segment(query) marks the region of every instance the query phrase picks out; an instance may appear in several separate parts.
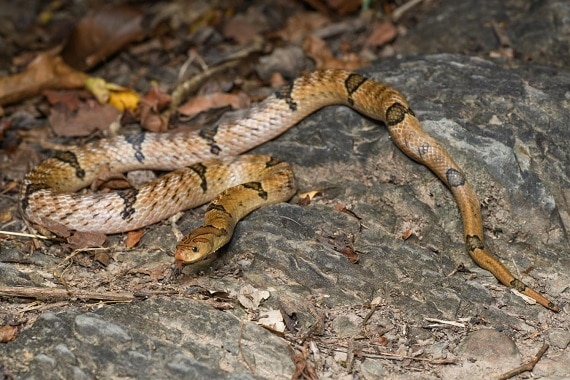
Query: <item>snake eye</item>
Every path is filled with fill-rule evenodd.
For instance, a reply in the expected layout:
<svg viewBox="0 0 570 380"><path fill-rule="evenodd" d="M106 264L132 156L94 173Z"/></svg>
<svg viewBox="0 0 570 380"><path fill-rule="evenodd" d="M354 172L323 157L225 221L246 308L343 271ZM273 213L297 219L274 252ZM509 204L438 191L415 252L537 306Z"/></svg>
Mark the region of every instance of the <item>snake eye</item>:
<svg viewBox="0 0 570 380"><path fill-rule="evenodd" d="M198 249L199 250L197 246L193 246L192 248L192 252L196 253L197 251L198 253Z"/></svg>

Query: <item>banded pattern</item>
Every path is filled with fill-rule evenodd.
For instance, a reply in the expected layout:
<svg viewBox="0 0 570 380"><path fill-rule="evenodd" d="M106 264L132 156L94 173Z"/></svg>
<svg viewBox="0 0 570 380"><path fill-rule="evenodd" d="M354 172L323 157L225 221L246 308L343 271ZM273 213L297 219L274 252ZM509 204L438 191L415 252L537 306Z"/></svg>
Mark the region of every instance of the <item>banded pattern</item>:
<svg viewBox="0 0 570 380"><path fill-rule="evenodd" d="M483 242L483 232L479 201L462 171L442 146L425 132L404 97L393 88L355 73L339 70L321 70L301 76L291 84L250 109L245 118L187 134L143 134L106 139L81 147L58 153L35 168L24 179L21 190L21 210L26 219L38 224L50 220L63 224L70 229L111 233L132 230L162 220L179 211L207 202L220 192L207 211L205 225L182 240L176 251L176 259L182 262L199 260L226 243L239 219L260 205L286 200L294 194L293 176L286 164L278 163L267 157L245 156L231 158L277 136L320 108L337 104L347 105L367 116L385 123L394 142L406 155L431 169L452 192L459 206L463 221L466 250L475 262L492 273L504 285L515 288L551 310L559 311L556 305L517 279L497 259L487 252ZM140 169L173 170L182 168L139 188L110 194L78 195L71 193L90 184L102 170L102 166L111 173Z"/></svg>

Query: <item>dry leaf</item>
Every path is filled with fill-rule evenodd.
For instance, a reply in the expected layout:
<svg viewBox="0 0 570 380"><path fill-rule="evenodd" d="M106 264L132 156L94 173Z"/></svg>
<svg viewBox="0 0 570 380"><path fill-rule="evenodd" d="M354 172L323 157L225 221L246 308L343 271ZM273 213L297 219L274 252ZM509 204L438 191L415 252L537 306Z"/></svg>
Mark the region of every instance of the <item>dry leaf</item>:
<svg viewBox="0 0 570 380"><path fill-rule="evenodd" d="M391 22L387 20L383 20L374 24L372 31L368 36L365 42L365 46L373 47L377 47L382 46L391 41L395 39L398 33L397 29Z"/></svg>
<svg viewBox="0 0 570 380"><path fill-rule="evenodd" d="M314 190L304 193L300 193L299 196L301 198L309 198L309 200L313 200L316 196L320 195L323 193L319 190Z"/></svg>
<svg viewBox="0 0 570 380"><path fill-rule="evenodd" d="M129 231L126 239L125 244L127 248L132 248L136 246L144 234L144 230L137 230L135 231Z"/></svg>
<svg viewBox="0 0 570 380"><path fill-rule="evenodd" d="M345 55L341 60L334 57L331 51L328 47L325 41L313 35L309 35L305 40L303 44L303 49L308 56L315 61L316 67L320 69L329 68L333 68L351 70L355 70L369 64L369 62L360 58L353 54Z"/></svg>
<svg viewBox="0 0 570 380"><path fill-rule="evenodd" d="M257 31L255 27L247 20L243 17L236 16L225 23L222 33L226 38L235 40L238 44L243 45L252 42L257 36Z"/></svg>
<svg viewBox="0 0 570 380"><path fill-rule="evenodd" d="M94 260L105 266L105 267L109 265L111 257L110 256L107 252L101 251L97 251L94 256Z"/></svg>
<svg viewBox="0 0 570 380"><path fill-rule="evenodd" d="M350 263L354 264L358 263L359 259L359 255L350 247L347 246L339 251L348 259Z"/></svg>
<svg viewBox="0 0 570 380"><path fill-rule="evenodd" d="M40 226L45 229L59 237L67 238L71 235L71 231L64 225L53 220L43 217L40 220Z"/></svg>
<svg viewBox="0 0 570 380"><path fill-rule="evenodd" d="M230 106L234 109L240 109L250 107L250 102L249 98L245 93L241 92L237 94L231 94L220 92L204 95L194 97L177 109L182 114L188 116L194 116L201 112L214 108L219 108L227 106Z"/></svg>
<svg viewBox="0 0 570 380"><path fill-rule="evenodd" d="M52 52L45 52L40 54L30 63L25 71L11 76L0 78L0 105L17 102L24 99L40 94L43 90L50 89L73 89L82 88L88 77L86 74L75 70L63 62L62 58Z"/></svg>
<svg viewBox="0 0 570 380"><path fill-rule="evenodd" d="M337 14L343 15L354 12L358 10L362 7L362 0L326 0L327 5L331 8L334 9Z"/></svg>
<svg viewBox="0 0 570 380"><path fill-rule="evenodd" d="M266 311L261 314L261 318L257 321L258 324L267 328L275 332L282 333L285 331L285 325L282 314L281 314L280 310L269 309L271 310Z"/></svg>
<svg viewBox="0 0 570 380"><path fill-rule="evenodd" d="M79 94L74 95L78 97L73 101L69 101L55 103L51 108L49 118L50 124L55 134L59 136L68 136L72 137L87 136L98 130L107 130L110 124L118 119L120 112L112 106L108 105L100 105L97 101L90 99L82 102L79 98Z"/></svg>
<svg viewBox="0 0 570 380"><path fill-rule="evenodd" d="M106 235L101 233L84 232L80 231L75 231L67 240L71 248L76 249L88 248L95 247L99 248L105 243L106 239Z"/></svg>
<svg viewBox="0 0 570 380"><path fill-rule="evenodd" d="M109 104L121 111L128 110L135 110L137 107L140 100L140 96L135 92L128 89L117 91L113 91L110 93Z"/></svg>
<svg viewBox="0 0 570 380"><path fill-rule="evenodd" d="M91 12L79 21L64 48L61 54L66 63L79 70L87 70L109 56L120 50L127 44L144 36L144 30L142 26L143 14L139 9L126 5L107 5L95 11Z"/></svg>
<svg viewBox="0 0 570 380"><path fill-rule="evenodd" d="M405 230L402 234L402 238L403 240L407 240L409 238L413 235L413 230L409 229Z"/></svg>
<svg viewBox="0 0 570 380"><path fill-rule="evenodd" d="M239 291L237 298L240 303L244 308L249 309L257 309L262 301L270 297L270 292L266 290L259 290L250 285L244 285Z"/></svg>
<svg viewBox="0 0 570 380"><path fill-rule="evenodd" d="M168 124L168 120L160 114L168 106L169 106L172 100L171 96L163 92L157 87L155 86L140 100L139 105L138 112L140 116L140 122L144 129L154 132L163 132L167 130Z"/></svg>
<svg viewBox="0 0 570 380"><path fill-rule="evenodd" d="M15 340L18 334L18 330L17 326L5 325L1 326L0 327L0 343L6 343Z"/></svg>
<svg viewBox="0 0 570 380"><path fill-rule="evenodd" d="M139 95L130 89L111 83L106 82L103 78L91 77L86 82L86 89L91 92L96 99L102 104L108 103L116 108L120 111L124 111L125 109L134 110L137 106L140 100Z"/></svg>
<svg viewBox="0 0 570 380"><path fill-rule="evenodd" d="M325 16L316 12L298 12L287 20L286 27L276 32L276 34L284 40L294 43L299 43L308 35L313 31L328 24L331 21Z"/></svg>

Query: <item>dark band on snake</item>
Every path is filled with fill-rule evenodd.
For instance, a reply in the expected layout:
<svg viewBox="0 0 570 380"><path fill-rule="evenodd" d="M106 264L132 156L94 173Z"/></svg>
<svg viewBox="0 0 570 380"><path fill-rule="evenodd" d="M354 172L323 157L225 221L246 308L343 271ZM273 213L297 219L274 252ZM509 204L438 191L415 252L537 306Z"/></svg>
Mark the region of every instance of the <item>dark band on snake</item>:
<svg viewBox="0 0 570 380"><path fill-rule="evenodd" d="M289 107L290 111L296 111L297 109L297 103L293 100L292 95L292 85L288 85L275 92L276 99L280 99L285 101Z"/></svg>
<svg viewBox="0 0 570 380"><path fill-rule="evenodd" d="M210 152L216 156L220 154L221 153L221 149L217 144L215 140L215 137L218 131L218 127L217 126L213 128L204 128L199 131L199 136L205 140L207 144L210 148Z"/></svg>
<svg viewBox="0 0 570 380"><path fill-rule="evenodd" d="M270 157L270 160L266 162L266 168L269 168L280 164L282 161L273 157Z"/></svg>
<svg viewBox="0 0 570 380"><path fill-rule="evenodd" d="M140 133L138 134L133 134L125 135L125 141L127 141L132 147L134 151L135 151L134 156L137 161L142 163L144 161L145 157L143 152L142 151L142 143L144 142L146 135L145 133Z"/></svg>
<svg viewBox="0 0 570 380"><path fill-rule="evenodd" d="M453 168L451 168L446 171L446 177L450 187L457 187L464 186L465 184L465 178L463 174L457 170Z"/></svg>
<svg viewBox="0 0 570 380"><path fill-rule="evenodd" d="M77 178L83 179L85 176L85 172L82 168L78 161L76 154L70 151L60 151L55 154L54 158L68 164L75 169L75 174Z"/></svg>
<svg viewBox="0 0 570 380"><path fill-rule="evenodd" d="M354 100L352 99L352 95L356 92L361 85L367 81L367 78L364 77L358 74L353 74L349 75L345 81L345 86L347 91L348 97L348 102L351 107L354 103Z"/></svg>
<svg viewBox="0 0 570 380"><path fill-rule="evenodd" d="M205 192L206 192L208 188L206 174L207 168L204 164L200 163L198 163L187 167L196 173L199 177L201 182L200 181L200 186L204 193Z"/></svg>
<svg viewBox="0 0 570 380"><path fill-rule="evenodd" d="M211 202L208 206L206 212L208 212L214 210L225 214L232 218L232 217L231 213L227 211L223 205L213 202Z"/></svg>
<svg viewBox="0 0 570 380"><path fill-rule="evenodd" d="M22 211L24 211L27 209L29 202L29 198L31 194L41 190L48 189L50 188L46 184L40 183L31 183L25 187L25 195L21 203Z"/></svg>
<svg viewBox="0 0 570 380"><path fill-rule="evenodd" d="M123 219L127 219L131 217L136 211L134 207L138 193L138 189L127 189L129 190L119 191L116 193L122 198L124 202L124 206L123 210L120 214Z"/></svg>
<svg viewBox="0 0 570 380"><path fill-rule="evenodd" d="M399 103L393 103L386 111L386 126L392 126L397 125L403 121L407 113L414 114L407 108Z"/></svg>
<svg viewBox="0 0 570 380"><path fill-rule="evenodd" d="M258 196L263 199L267 199L268 195L266 191L263 188L263 187L260 182L247 182L249 183L244 183L243 186L244 188L251 189L257 192Z"/></svg>

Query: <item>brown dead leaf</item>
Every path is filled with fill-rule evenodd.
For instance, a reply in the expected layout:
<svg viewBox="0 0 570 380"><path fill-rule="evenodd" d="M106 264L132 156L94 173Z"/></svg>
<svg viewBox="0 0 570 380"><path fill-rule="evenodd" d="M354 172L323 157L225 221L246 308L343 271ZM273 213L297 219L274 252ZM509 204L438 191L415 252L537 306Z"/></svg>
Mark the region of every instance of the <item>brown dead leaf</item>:
<svg viewBox="0 0 570 380"><path fill-rule="evenodd" d="M413 230L409 229L406 229L402 234L402 239L405 240L409 239L414 233Z"/></svg>
<svg viewBox="0 0 570 380"><path fill-rule="evenodd" d="M100 189L106 190L110 189L114 190L131 188L132 186L123 173L117 172L110 172L108 165L100 165L98 169L97 176L93 181L90 186L91 190L95 191Z"/></svg>
<svg viewBox="0 0 570 380"><path fill-rule="evenodd" d="M303 49L307 55L315 61L316 67L320 69L329 68L334 68L350 70L355 70L369 64L369 61L361 59L357 56L353 54L348 54L340 59L335 58L325 41L313 35L309 35L305 40L303 44Z"/></svg>
<svg viewBox="0 0 570 380"><path fill-rule="evenodd" d="M365 42L365 46L372 47L377 47L382 46L391 41L395 39L398 34L398 32L394 24L387 20L383 20L374 24L371 32L368 36Z"/></svg>
<svg viewBox="0 0 570 380"><path fill-rule="evenodd" d="M47 218L43 217L40 220L40 224L42 228L44 228L48 231L60 237L67 238L71 235L71 231L65 226L63 224L59 223Z"/></svg>
<svg viewBox="0 0 570 380"><path fill-rule="evenodd" d="M139 101L138 113L140 116L140 122L144 129L154 132L163 132L167 130L168 124L168 120L161 115L161 112L167 108L171 103L172 97L162 91L156 85Z"/></svg>
<svg viewBox="0 0 570 380"><path fill-rule="evenodd" d="M109 265L111 257L110 256L108 252L101 251L97 251L94 255L94 260L106 267Z"/></svg>
<svg viewBox="0 0 570 380"><path fill-rule="evenodd" d="M6 343L15 340L18 334L18 330L17 326L5 325L1 326L0 327L0 343Z"/></svg>
<svg viewBox="0 0 570 380"><path fill-rule="evenodd" d="M79 249L95 247L99 248L105 243L106 239L106 235L101 233L84 232L80 231L75 231L67 240L71 248L75 249Z"/></svg>
<svg viewBox="0 0 570 380"><path fill-rule="evenodd" d="M235 40L238 44L243 45L252 42L256 38L258 34L256 28L247 20L239 15L231 19L226 22L223 28L222 33L226 38Z"/></svg>
<svg viewBox="0 0 570 380"><path fill-rule="evenodd" d="M178 111L182 114L188 116L194 116L201 112L214 108L219 108L227 106L230 106L234 109L240 109L250 107L250 99L245 93L241 92L235 94L231 94L220 92L210 94L197 96L196 96L178 108Z"/></svg>
<svg viewBox="0 0 570 380"><path fill-rule="evenodd" d="M78 70L87 70L109 56L120 50L127 44L143 37L145 32L142 26L143 14L139 9L126 5L107 5L90 13L77 23L72 34L63 49L62 56L66 63Z"/></svg>
<svg viewBox="0 0 570 380"><path fill-rule="evenodd" d="M4 208L0 208L0 223L5 223L10 221L14 218L13 217L12 207L8 207Z"/></svg>
<svg viewBox="0 0 570 380"><path fill-rule="evenodd" d="M118 119L120 112L114 107L106 104L102 105L93 99L81 100L81 93L68 93L66 97L61 97L53 103L54 99L53 92L45 92L53 106L50 111L49 119L52 129L56 135L74 137L87 136L98 130L107 130L110 124Z"/></svg>
<svg viewBox="0 0 570 380"><path fill-rule="evenodd" d="M330 20L325 16L316 12L299 12L288 19L285 28L282 29L276 32L276 35L287 41L294 43L300 43L308 35L313 31L330 23Z"/></svg>
<svg viewBox="0 0 570 380"><path fill-rule="evenodd" d="M127 248L132 248L136 246L144 234L144 230L137 230L135 231L129 231L126 239L125 244Z"/></svg>
<svg viewBox="0 0 570 380"><path fill-rule="evenodd" d="M342 15L354 12L361 8L362 4L362 0L325 0L327 4L330 8L334 9L337 14Z"/></svg>
<svg viewBox="0 0 570 380"><path fill-rule="evenodd" d="M311 199L309 195L305 195L304 197L300 195L300 199L298 203L301 206L306 206L310 204L311 203Z"/></svg>
<svg viewBox="0 0 570 380"><path fill-rule="evenodd" d="M12 123L10 120L4 119L0 119L0 141L2 141L4 136L4 132L11 128L12 127ZM4 116L5 115L0 115L0 117Z"/></svg>
<svg viewBox="0 0 570 380"><path fill-rule="evenodd" d="M359 259L359 255L350 247L347 246L339 251L348 259L350 263L354 264L358 263Z"/></svg>
<svg viewBox="0 0 570 380"><path fill-rule="evenodd" d="M52 52L45 52L40 54L30 63L25 71L11 76L0 78L0 105L4 105L10 103L14 103L39 94L44 90L49 89L73 89L82 88L88 77L86 74L75 70L63 62L61 57Z"/></svg>

